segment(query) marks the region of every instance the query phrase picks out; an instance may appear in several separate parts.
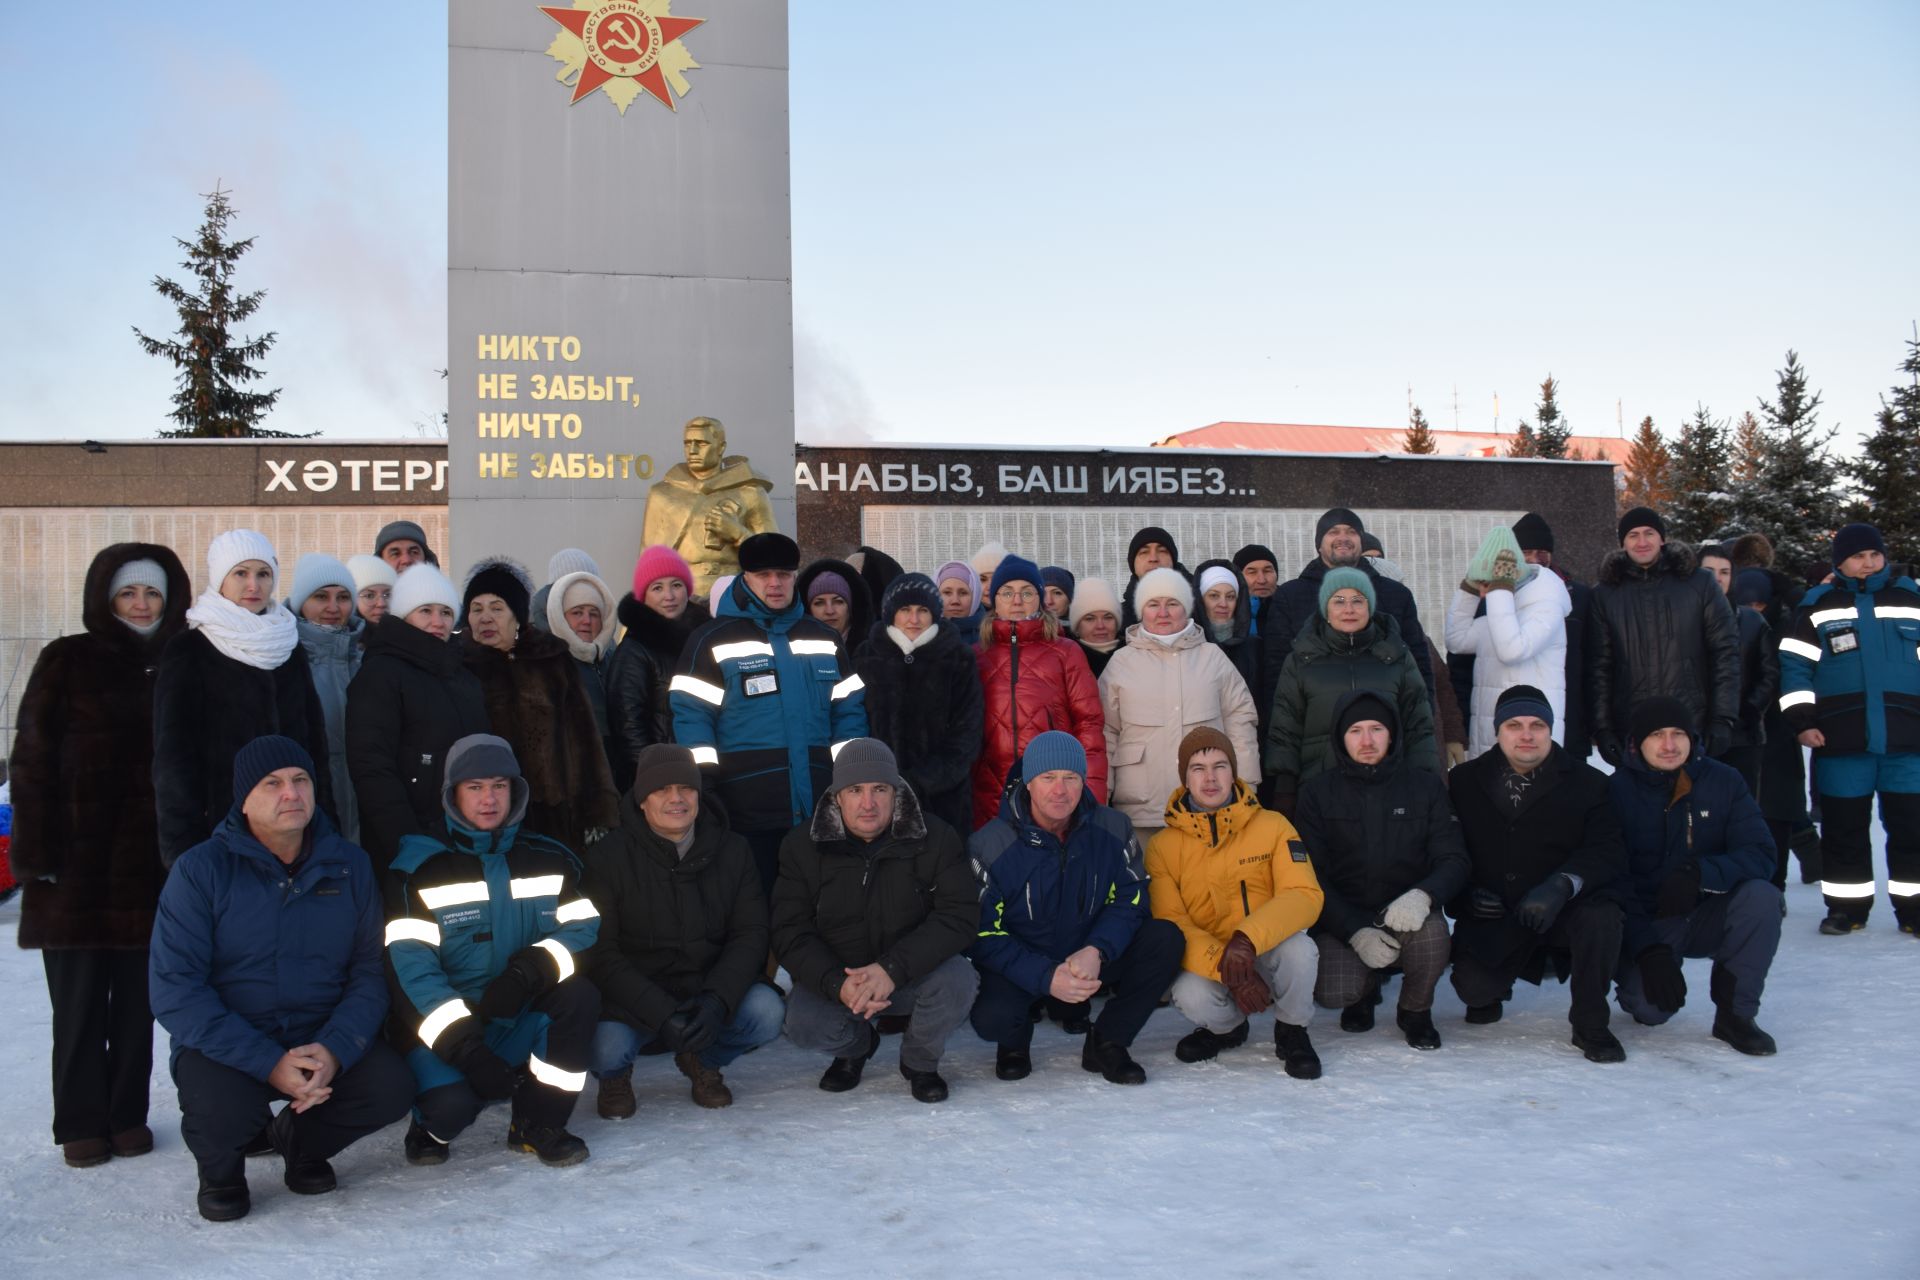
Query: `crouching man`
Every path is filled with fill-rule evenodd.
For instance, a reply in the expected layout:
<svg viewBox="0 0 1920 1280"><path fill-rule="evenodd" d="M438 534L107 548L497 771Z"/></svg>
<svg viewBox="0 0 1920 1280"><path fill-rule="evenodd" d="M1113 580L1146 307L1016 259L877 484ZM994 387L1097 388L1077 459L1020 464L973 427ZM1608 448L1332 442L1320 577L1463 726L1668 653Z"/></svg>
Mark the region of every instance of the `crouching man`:
<svg viewBox="0 0 1920 1280"><path fill-rule="evenodd" d="M791 831L782 844L770 911L774 951L794 982L784 1030L799 1048L831 1054L833 1060L818 1083L822 1090L841 1093L856 1087L881 1038L872 1020L883 1014L908 1016L900 1050L900 1069L917 1101L937 1104L949 1095L937 1068L949 1035L966 1017L978 988L975 971L962 955L976 932L978 888L957 833L937 818L923 815L918 799L900 776L892 751L877 739L859 738L844 744L835 760L831 786L808 823Z"/></svg>
<svg viewBox="0 0 1920 1280"><path fill-rule="evenodd" d="M1623 766L1612 775L1608 788L1622 823L1628 862L1624 947L1617 977L1617 997L1622 1008L1644 1025L1661 1025L1684 1005L1688 990L1679 964L1683 957L1713 957L1709 993L1716 1010L1711 1034L1743 1053L1762 1057L1776 1052L1774 1039L1755 1024L1762 991L1780 939L1782 892L1770 882L1775 855L1771 832L1758 805L1735 768L1705 756L1692 734L1693 716L1679 699L1660 697L1643 701L1631 711L1631 740Z"/></svg>
<svg viewBox="0 0 1920 1280"><path fill-rule="evenodd" d="M1086 1004L1104 984L1109 992L1104 1009L1085 1035L1082 1067L1116 1084L1144 1084L1147 1075L1127 1051L1179 969L1184 943L1176 925L1150 918L1142 853L1126 815L1097 802L1085 787L1086 753L1076 737L1060 731L1046 731L1030 741L1020 761L1021 784L1005 796L998 816L972 835L968 849L983 881L977 938L970 953L980 973L980 989L970 1019L978 1035L997 1044L996 1076L1004 1081L1022 1079L1031 1072L1032 1008L1045 996L1071 1006Z"/></svg>
<svg viewBox="0 0 1920 1280"><path fill-rule="evenodd" d="M1323 898L1304 842L1284 815L1261 808L1251 789L1237 780L1238 763L1230 739L1208 726L1189 731L1176 750L1184 784L1175 788L1165 809L1166 827L1152 838L1145 853L1153 915L1176 924L1184 938L1183 969L1172 986L1172 1003L1198 1027L1175 1046L1178 1060L1197 1063L1246 1042L1250 1014L1275 1008L1275 1050L1290 1077L1313 1080L1321 1075L1321 1064L1308 1036L1319 953L1306 932L1320 914Z"/></svg>
<svg viewBox="0 0 1920 1280"><path fill-rule="evenodd" d="M691 1082L691 1099L700 1106L720 1109L733 1101L720 1071L742 1054L778 1037L786 1009L776 989L757 981L769 949L767 906L749 845L732 831L719 805L702 805L700 772L689 747L655 743L640 751L633 786L622 803L619 825L589 852L590 891L602 915L592 959L593 981L602 993L602 1017L593 1044L592 1069L599 1081L597 1110L604 1119L628 1119L636 1110L631 1067L644 1046L656 1039L673 1053L675 1065Z"/></svg>
<svg viewBox="0 0 1920 1280"><path fill-rule="evenodd" d="M444 1163L452 1139L471 1125L487 1102L512 1099L507 1145L557 1167L586 1161L588 1146L564 1128L585 1085L588 1052L598 1019L599 996L581 971L598 932L598 911L576 886L581 868L574 855L557 841L521 830L530 790L507 741L478 733L457 740L447 752L442 817L429 834L404 836L391 867L404 913L389 921L386 932L389 965L396 990L394 1030L405 1037L418 1092L404 1150L410 1164Z"/></svg>
<svg viewBox="0 0 1920 1280"><path fill-rule="evenodd" d="M1411 767L1400 750L1398 711L1371 690L1345 693L1335 707L1331 753L1335 766L1310 779L1301 790L1296 817L1325 899L1312 933L1320 953L1315 998L1324 1007L1341 1009L1341 1029L1357 1033L1371 1030L1382 983L1394 970L1404 974L1395 1022L1412 1048L1436 1050L1442 1043L1431 1017L1433 994L1450 958L1450 942L1439 904L1451 901L1466 883L1469 867L1465 846L1442 779L1429 770Z"/></svg>
<svg viewBox="0 0 1920 1280"><path fill-rule="evenodd" d="M1607 986L1620 957L1623 913L1614 895L1626 864L1618 818L1609 800L1607 778L1585 763L1576 761L1552 739L1553 712L1543 692L1520 684L1502 691L1495 705L1496 748L1452 770L1447 781L1471 861L1470 883L1450 907L1456 919L1452 980L1471 1024L1498 1022L1516 978L1539 984L1551 963L1562 981L1570 979L1571 1044L1596 1064L1624 1061L1624 1049L1608 1027Z"/></svg>
<svg viewBox="0 0 1920 1280"><path fill-rule="evenodd" d="M212 836L177 859L160 896L150 951L150 996L154 1014L173 1039L171 1070L179 1092L182 1136L199 1165L199 1213L214 1222L242 1218L251 1210L243 1153L263 1128L285 1163L284 1183L296 1194L315 1195L336 1189L330 1156L404 1115L412 1090L405 1064L378 1036L389 1003L380 960L381 900L364 851L339 837L316 805L312 759L289 737L256 738L236 753L233 776L234 808ZM269 1121L269 1105L280 1098L288 1105Z"/></svg>

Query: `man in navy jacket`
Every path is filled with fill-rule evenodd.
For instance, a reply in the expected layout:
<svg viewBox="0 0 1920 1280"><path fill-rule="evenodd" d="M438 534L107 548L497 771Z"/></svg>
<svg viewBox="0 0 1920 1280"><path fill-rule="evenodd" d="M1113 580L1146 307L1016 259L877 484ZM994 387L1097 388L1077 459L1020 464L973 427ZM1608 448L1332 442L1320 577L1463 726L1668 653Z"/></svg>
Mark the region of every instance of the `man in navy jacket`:
<svg viewBox="0 0 1920 1280"><path fill-rule="evenodd" d="M1686 704L1674 697L1655 697L1635 705L1630 720L1631 743L1622 766L1609 780L1610 800L1620 816L1627 853L1624 942L1617 980L1618 1003L1640 1023L1658 1026L1684 1005L1687 989L1680 966L1681 957L1713 957L1709 992L1717 1009L1711 1033L1744 1054L1763 1056L1775 1053L1775 1041L1754 1023L1767 974L1780 941L1782 893L1771 882L1775 853L1771 834L1760 808L1736 770L1705 755L1693 738L1694 719Z"/></svg>
<svg viewBox="0 0 1920 1280"><path fill-rule="evenodd" d="M1185 939L1173 923L1150 918L1142 853L1126 816L1097 802L1084 787L1087 757L1076 737L1057 730L1035 736L1020 760L1023 782L1004 798L999 815L970 837L969 852L984 882L978 939L968 951L982 977L970 1020L979 1036L998 1044L996 1075L1003 1080L1023 1079L1031 1070L1032 1005L1043 997L1083 1007L1104 982L1110 993L1105 1007L1086 1033L1081 1066L1116 1084L1140 1084L1147 1077L1126 1051L1179 970Z"/></svg>
<svg viewBox="0 0 1920 1280"><path fill-rule="evenodd" d="M235 754L233 780L234 808L210 837L181 855L161 892L150 952L150 997L155 1016L172 1037L172 1074L178 1088L184 1140L199 1164L201 1215L216 1222L244 1217L251 1207L242 1154L263 1128L285 1163L285 1185L297 1194L320 1194L336 1188L328 1157L405 1115L412 1095L412 1079L400 1057L378 1037L389 1004L383 970L381 898L366 853L337 835L315 804L314 764L304 747L284 736L256 738ZM289 1104L269 1121L269 1105L278 1098Z"/></svg>

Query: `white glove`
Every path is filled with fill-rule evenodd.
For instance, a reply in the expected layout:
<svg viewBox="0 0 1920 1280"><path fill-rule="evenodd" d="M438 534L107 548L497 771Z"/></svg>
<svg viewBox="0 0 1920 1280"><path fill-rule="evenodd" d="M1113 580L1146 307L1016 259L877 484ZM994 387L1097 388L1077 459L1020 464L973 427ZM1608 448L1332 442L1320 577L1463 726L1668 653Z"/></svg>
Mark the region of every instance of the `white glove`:
<svg viewBox="0 0 1920 1280"><path fill-rule="evenodd" d="M1400 950L1400 943L1393 935L1376 926L1367 926L1355 932L1349 939L1349 944L1366 966L1373 969L1382 969L1390 966L1397 960Z"/></svg>
<svg viewBox="0 0 1920 1280"><path fill-rule="evenodd" d="M1431 899L1423 889L1415 888L1407 891L1388 904L1382 914L1382 921L1387 928L1398 933L1411 933L1421 928L1431 909Z"/></svg>

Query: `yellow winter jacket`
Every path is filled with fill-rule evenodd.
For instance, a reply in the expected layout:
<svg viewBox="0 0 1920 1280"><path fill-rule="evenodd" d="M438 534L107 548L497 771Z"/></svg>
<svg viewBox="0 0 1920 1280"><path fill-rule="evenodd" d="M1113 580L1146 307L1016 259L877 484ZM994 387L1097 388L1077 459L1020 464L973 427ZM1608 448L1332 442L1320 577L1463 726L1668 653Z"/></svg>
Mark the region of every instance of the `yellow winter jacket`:
<svg viewBox="0 0 1920 1280"><path fill-rule="evenodd" d="M1186 807L1186 788L1176 788L1165 809L1166 828L1151 838L1145 852L1152 915L1176 923L1187 940L1183 968L1200 976L1218 981L1220 956L1234 932L1244 933L1260 954L1315 923L1324 898L1299 833L1282 814L1261 808L1247 784L1240 782L1233 801L1213 813L1197 813Z"/></svg>

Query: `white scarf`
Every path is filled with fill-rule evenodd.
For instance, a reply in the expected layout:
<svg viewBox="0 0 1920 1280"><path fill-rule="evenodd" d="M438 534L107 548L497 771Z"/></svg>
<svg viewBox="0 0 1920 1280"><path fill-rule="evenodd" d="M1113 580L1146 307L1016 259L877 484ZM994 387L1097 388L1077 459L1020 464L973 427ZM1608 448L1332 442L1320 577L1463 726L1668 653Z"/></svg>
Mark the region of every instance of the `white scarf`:
<svg viewBox="0 0 1920 1280"><path fill-rule="evenodd" d="M888 635L904 655L911 655L919 648L926 646L938 635L939 627L937 623L929 626L915 638L910 639L896 626L888 625L886 629Z"/></svg>
<svg viewBox="0 0 1920 1280"><path fill-rule="evenodd" d="M1196 630L1194 622L1190 618L1184 627L1179 631L1169 634L1164 634L1153 633L1147 630L1144 623L1140 624L1140 634L1162 645L1170 648L1180 641L1191 631Z"/></svg>
<svg viewBox="0 0 1920 1280"><path fill-rule="evenodd" d="M164 623L164 615L147 624L138 624L126 618L116 615L116 619L143 638L151 638Z"/></svg>
<svg viewBox="0 0 1920 1280"><path fill-rule="evenodd" d="M262 670L275 670L286 662L299 641L295 616L284 608L269 607L264 614L251 613L213 590L208 590L197 598L185 615L189 628L201 630L218 651L234 660Z"/></svg>

